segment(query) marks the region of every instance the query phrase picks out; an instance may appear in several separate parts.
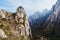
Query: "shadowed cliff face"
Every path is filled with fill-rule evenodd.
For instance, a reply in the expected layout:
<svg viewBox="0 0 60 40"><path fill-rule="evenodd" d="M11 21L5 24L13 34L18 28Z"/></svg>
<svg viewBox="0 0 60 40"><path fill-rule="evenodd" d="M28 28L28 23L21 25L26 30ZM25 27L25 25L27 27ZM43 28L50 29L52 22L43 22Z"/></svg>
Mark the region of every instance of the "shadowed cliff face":
<svg viewBox="0 0 60 40"><path fill-rule="evenodd" d="M50 15L49 16L46 21L45 24L45 28L46 26L47 30L53 31L54 28L55 34L56 36L60 36L60 30L59 32L60 26L59 28L60 24L59 26L60 22L59 20L60 20L59 16L60 18L60 4L58 2L57 0L57 2L54 9L52 10L54 10L52 14Z"/></svg>
<svg viewBox="0 0 60 40"><path fill-rule="evenodd" d="M6 10L0 10L0 40L30 40L30 35L31 33L29 24L28 19L25 13L25 11L23 7L19 6L17 9L16 13L7 12Z"/></svg>
<svg viewBox="0 0 60 40"><path fill-rule="evenodd" d="M34 20L34 18L30 16L29 18L31 17L32 20L30 20L30 25L32 29L33 39L35 39L36 38L36 40L40 40L41 37L43 36L43 39L46 38L46 40L60 40L60 31L59 30L60 30L60 3L59 3L60 1L59 0L57 0L56 4L52 7L52 9L48 12L48 14L45 15L45 16L42 16L42 17L41 16L40 17L39 16L36 16L40 18ZM37 14L37 13L36 13ZM31 22L32 21L32 22ZM32 24L31 23L32 23Z"/></svg>

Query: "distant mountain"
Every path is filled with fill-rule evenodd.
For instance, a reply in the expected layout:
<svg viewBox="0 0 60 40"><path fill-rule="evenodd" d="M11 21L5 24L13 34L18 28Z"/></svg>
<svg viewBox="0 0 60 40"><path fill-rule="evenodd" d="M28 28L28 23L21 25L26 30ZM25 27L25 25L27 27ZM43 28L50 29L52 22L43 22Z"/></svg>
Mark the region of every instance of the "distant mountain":
<svg viewBox="0 0 60 40"><path fill-rule="evenodd" d="M43 12L36 11L34 14L29 17L29 18L33 18L33 20L38 19L38 18L43 16L47 14L46 13L49 11L46 9L44 10L43 11Z"/></svg>
<svg viewBox="0 0 60 40"><path fill-rule="evenodd" d="M53 11L49 11L45 10L42 12L38 12L40 11L35 12L35 14L33 14L33 15L29 17L29 21L32 31L32 35L35 36L33 37L37 39L38 38L37 35L41 36L39 35L41 34L43 29L42 30L43 26L43 25L45 21L51 13Z"/></svg>
<svg viewBox="0 0 60 40"><path fill-rule="evenodd" d="M29 21L31 25L36 24L34 23L39 22L43 20L46 15L49 15L49 11L46 9L42 12L36 11L34 14L29 17Z"/></svg>
<svg viewBox="0 0 60 40"><path fill-rule="evenodd" d="M45 11L38 13L40 12L37 12L33 15L29 17L31 21L30 22L29 20L30 24L32 30L33 38L37 40L37 39L40 40L39 37L40 39L40 35L44 36L45 38L49 38L46 40L60 40L60 0L57 0L56 4L54 5L53 6L50 11L47 11L43 10Z"/></svg>
<svg viewBox="0 0 60 40"><path fill-rule="evenodd" d="M29 17L29 21L31 25L33 25L34 21L43 15L42 14L42 13L38 11L36 12L32 15Z"/></svg>

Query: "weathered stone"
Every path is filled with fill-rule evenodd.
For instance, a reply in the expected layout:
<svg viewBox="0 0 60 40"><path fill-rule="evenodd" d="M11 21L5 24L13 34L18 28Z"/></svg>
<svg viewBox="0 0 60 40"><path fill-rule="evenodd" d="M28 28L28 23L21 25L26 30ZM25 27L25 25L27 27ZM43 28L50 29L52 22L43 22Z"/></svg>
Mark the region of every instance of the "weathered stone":
<svg viewBox="0 0 60 40"><path fill-rule="evenodd" d="M5 35L5 33L9 36L6 40L14 40L15 39L15 40L21 40L22 37L22 35L24 40L29 40L29 37L31 32L30 32L30 26L29 26L28 18L27 17L25 13L24 8L20 6L20 7L17 8L17 12L13 14L14 13L8 12L4 10L0 10L0 28L4 29L5 33L4 32L2 33L1 31L0 34L1 34L1 37L8 37ZM2 19L4 19L2 20ZM1 25L1 24L3 24ZM4 34L4 35L3 34ZM5 36L4 36L5 35Z"/></svg>
<svg viewBox="0 0 60 40"><path fill-rule="evenodd" d="M0 29L0 37L3 38L7 38L8 37L2 29Z"/></svg>
<svg viewBox="0 0 60 40"><path fill-rule="evenodd" d="M5 16L6 12L5 10L0 10L0 19L3 18L7 17Z"/></svg>

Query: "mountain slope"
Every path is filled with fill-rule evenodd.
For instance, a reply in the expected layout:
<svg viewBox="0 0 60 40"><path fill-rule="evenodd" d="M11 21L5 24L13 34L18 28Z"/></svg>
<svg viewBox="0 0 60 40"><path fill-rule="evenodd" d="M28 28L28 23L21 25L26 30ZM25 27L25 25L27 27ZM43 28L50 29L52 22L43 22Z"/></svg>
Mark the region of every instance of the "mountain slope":
<svg viewBox="0 0 60 40"><path fill-rule="evenodd" d="M58 2L60 1L58 0L56 4L53 12L47 19L45 23L47 25L45 25L47 29L49 28L49 29L54 28L55 34L56 36L60 36L60 30L59 32L60 26L59 28L60 24L59 26L60 22L59 19L60 21L59 16L60 18L60 4ZM47 28L47 27L48 27L48 28Z"/></svg>
<svg viewBox="0 0 60 40"><path fill-rule="evenodd" d="M38 12L40 13L37 12L33 15L28 18L31 20L29 20L32 32L32 33L34 40L36 39L37 40L40 36L40 34L42 34L44 26L43 28L43 25L47 18L52 12L53 11L45 11L43 12ZM33 17L32 18L32 16L33 16Z"/></svg>
<svg viewBox="0 0 60 40"><path fill-rule="evenodd" d="M52 9L47 14L41 17L41 15L40 16L37 16L37 19L36 19L32 21L32 24L29 25L31 26L32 29L33 39L40 40L40 35L41 35L46 38L46 40L60 40L60 31L59 31L60 30L60 0L57 0L56 4L54 5L53 6ZM32 17L33 20L34 18ZM37 13L36 13L37 14ZM30 23L31 23L31 22ZM33 27L33 28L32 28ZM43 39L44 39L44 38Z"/></svg>

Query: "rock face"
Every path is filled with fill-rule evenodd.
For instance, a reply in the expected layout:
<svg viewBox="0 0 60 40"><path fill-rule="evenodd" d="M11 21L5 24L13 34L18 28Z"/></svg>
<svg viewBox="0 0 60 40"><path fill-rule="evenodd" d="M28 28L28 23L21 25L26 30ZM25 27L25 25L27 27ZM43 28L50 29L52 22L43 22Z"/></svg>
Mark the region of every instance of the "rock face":
<svg viewBox="0 0 60 40"><path fill-rule="evenodd" d="M60 30L59 32L60 28L60 2L59 4L60 0L57 0L56 4L54 5L53 10L52 12L46 20L43 27L44 27L44 30L43 31L46 36L49 36L50 40L60 40ZM49 40L49 39L48 38L48 40Z"/></svg>
<svg viewBox="0 0 60 40"><path fill-rule="evenodd" d="M8 12L4 10L0 10L0 29L2 29L0 33L0 37L2 37L2 38L0 38L1 40L30 40L30 33L31 33L30 26L29 25L28 19L25 13L25 11L23 7L20 6L17 8L17 12L15 13ZM6 36L8 36L8 38ZM3 31L4 30L4 32ZM4 34L2 35L2 34ZM3 32L3 33L2 32ZM5 33L4 33L5 32ZM5 36L4 35L5 35ZM5 37L6 37L6 38ZM2 38L3 38L3 39Z"/></svg>
<svg viewBox="0 0 60 40"><path fill-rule="evenodd" d="M60 25L60 20L59 22L60 18L59 19L60 15L60 4L58 2L60 1L58 0L53 10L53 13L50 15L49 16L46 21L45 24L45 28L46 26L47 30L52 31L54 32L55 31L55 33L54 33L56 37L57 36L60 36L60 30L59 32L60 27L59 23ZM52 30L54 29L54 31Z"/></svg>
<svg viewBox="0 0 60 40"><path fill-rule="evenodd" d="M0 30L0 37L3 38L7 38L7 36L1 28Z"/></svg>

